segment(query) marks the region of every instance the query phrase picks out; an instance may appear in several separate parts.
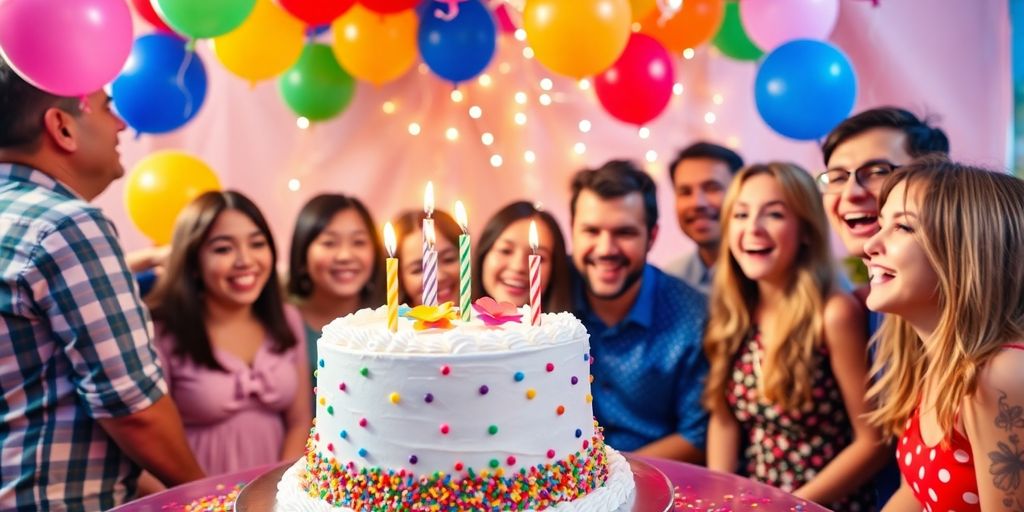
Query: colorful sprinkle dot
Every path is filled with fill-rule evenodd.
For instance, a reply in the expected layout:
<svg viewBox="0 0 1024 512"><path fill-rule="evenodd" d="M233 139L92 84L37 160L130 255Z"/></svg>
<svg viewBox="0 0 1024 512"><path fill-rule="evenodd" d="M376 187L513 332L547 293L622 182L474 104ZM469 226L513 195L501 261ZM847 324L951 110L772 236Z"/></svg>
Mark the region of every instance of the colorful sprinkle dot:
<svg viewBox="0 0 1024 512"><path fill-rule="evenodd" d="M424 401L427 403L431 403L434 401L434 397L431 393L427 393L424 398Z"/></svg>
<svg viewBox="0 0 1024 512"><path fill-rule="evenodd" d="M334 409L332 405L330 406L328 406L326 410L327 410L328 414L333 415L334 415Z"/></svg>
<svg viewBox="0 0 1024 512"><path fill-rule="evenodd" d="M584 440L583 443L583 449L587 449L589 447L589 443L588 440Z"/></svg>
<svg viewBox="0 0 1024 512"><path fill-rule="evenodd" d="M528 399L532 400L536 395L536 391L532 388L527 390L526 395L527 399Z"/></svg>
<svg viewBox="0 0 1024 512"><path fill-rule="evenodd" d="M554 364L552 363L547 363L546 367L546 371L549 372L553 372L554 370Z"/></svg>
<svg viewBox="0 0 1024 512"><path fill-rule="evenodd" d="M366 427L368 424L368 420L364 417L359 420L359 426L362 427Z"/></svg>
<svg viewBox="0 0 1024 512"><path fill-rule="evenodd" d="M313 389L313 393L315 397L318 393L318 387L314 386Z"/></svg>
<svg viewBox="0 0 1024 512"><path fill-rule="evenodd" d="M490 425L488 428L488 433L491 435L496 435L498 431L498 427L495 425Z"/></svg>
<svg viewBox="0 0 1024 512"><path fill-rule="evenodd" d="M339 390L344 392L345 390L346 392L347 387L344 381L339 384Z"/></svg>
<svg viewBox="0 0 1024 512"><path fill-rule="evenodd" d="M366 367L362 367L359 372L363 377L368 377L369 373L369 369Z"/></svg>
<svg viewBox="0 0 1024 512"><path fill-rule="evenodd" d="M589 382L592 383L593 383L594 379L594 375L590 375L589 378Z"/></svg>
<svg viewBox="0 0 1024 512"><path fill-rule="evenodd" d="M481 385L479 389L479 393L482 395L486 395L489 391L489 387L486 385Z"/></svg>
<svg viewBox="0 0 1024 512"><path fill-rule="evenodd" d="M516 382L520 382L524 380L525 376L523 372L516 372L514 375L514 379Z"/></svg>
<svg viewBox="0 0 1024 512"><path fill-rule="evenodd" d="M576 429L575 432L575 437L578 438L582 437L582 430L580 429Z"/></svg>
<svg viewBox="0 0 1024 512"><path fill-rule="evenodd" d="M553 449L549 449L546 454L548 458L554 458L555 454L555 452Z"/></svg>
<svg viewBox="0 0 1024 512"><path fill-rule="evenodd" d="M516 458L513 456L509 456L506 460L507 465L514 465L516 462Z"/></svg>
<svg viewBox="0 0 1024 512"><path fill-rule="evenodd" d="M368 452L367 451L365 448L360 448L358 451L358 455L365 458L366 457Z"/></svg>
<svg viewBox="0 0 1024 512"><path fill-rule="evenodd" d="M348 438L348 434L346 430L341 430L340 434L339 434L342 439L346 439Z"/></svg>
<svg viewBox="0 0 1024 512"><path fill-rule="evenodd" d="M579 381L578 377L574 376L572 376L570 380L571 384L573 385L577 385Z"/></svg>
<svg viewBox="0 0 1024 512"><path fill-rule="evenodd" d="M328 451L332 452L334 451L334 447L333 443L329 443L327 449L328 447Z"/></svg>
<svg viewBox="0 0 1024 512"><path fill-rule="evenodd" d="M314 378L318 377L319 371L319 369L317 369L313 371L313 376Z"/></svg>
<svg viewBox="0 0 1024 512"><path fill-rule="evenodd" d="M585 353L583 356L583 360L586 361L588 361L590 358L589 354Z"/></svg>
<svg viewBox="0 0 1024 512"><path fill-rule="evenodd" d="M319 363L318 363L320 368L326 367L325 366L325 360L323 359L319 359Z"/></svg>
<svg viewBox="0 0 1024 512"><path fill-rule="evenodd" d="M418 463L418 457L415 455L411 455L408 460L410 464L414 465Z"/></svg>
<svg viewBox="0 0 1024 512"><path fill-rule="evenodd" d="M462 470L464 467L463 463L459 461L456 461L454 468L457 471L462 471Z"/></svg>
<svg viewBox="0 0 1024 512"><path fill-rule="evenodd" d="M593 399L592 395L591 394L587 394L585 397L586 404L587 403L591 403Z"/></svg>
<svg viewBox="0 0 1024 512"><path fill-rule="evenodd" d="M500 466L500 462L496 459L491 459L489 463L489 466L492 468L497 468Z"/></svg>
<svg viewBox="0 0 1024 512"><path fill-rule="evenodd" d="M389 401L393 404L398 404L400 401L400 397L399 393L395 392L391 392L389 396Z"/></svg>
<svg viewBox="0 0 1024 512"><path fill-rule="evenodd" d="M440 370L441 374L446 376L450 374L450 367L447 365L443 365Z"/></svg>
<svg viewBox="0 0 1024 512"><path fill-rule="evenodd" d="M565 407L563 405L559 405L556 409L556 414L559 415L563 415L565 411Z"/></svg>
<svg viewBox="0 0 1024 512"><path fill-rule="evenodd" d="M442 424L440 427L440 432L445 435L446 435L450 432L450 428L448 424Z"/></svg>
<svg viewBox="0 0 1024 512"><path fill-rule="evenodd" d="M326 405L326 398L324 397L320 397L319 400L319 404L322 405Z"/></svg>

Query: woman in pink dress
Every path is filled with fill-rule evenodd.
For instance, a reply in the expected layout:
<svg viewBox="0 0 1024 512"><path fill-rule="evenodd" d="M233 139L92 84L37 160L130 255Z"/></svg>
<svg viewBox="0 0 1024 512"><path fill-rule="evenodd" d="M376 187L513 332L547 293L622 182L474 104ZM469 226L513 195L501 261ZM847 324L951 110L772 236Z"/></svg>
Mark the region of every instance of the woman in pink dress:
<svg viewBox="0 0 1024 512"><path fill-rule="evenodd" d="M899 438L896 455L903 478L901 487L884 508L885 512L920 511L1024 511L1024 371L1024 217L1024 182L1009 175L953 163L942 157L926 157L898 169L887 181L880 196L880 230L865 245L871 279L867 307L887 314L878 338L878 352L874 372L879 378L868 394L879 406L869 419Z"/></svg>
<svg viewBox="0 0 1024 512"><path fill-rule="evenodd" d="M269 227L257 207L238 191L204 193L187 206L178 217L165 273L151 299L157 346L172 396L178 406L195 456L208 476L301 457L311 423L310 401L304 398L311 388L301 319L297 311L284 305L276 275L276 250Z"/></svg>

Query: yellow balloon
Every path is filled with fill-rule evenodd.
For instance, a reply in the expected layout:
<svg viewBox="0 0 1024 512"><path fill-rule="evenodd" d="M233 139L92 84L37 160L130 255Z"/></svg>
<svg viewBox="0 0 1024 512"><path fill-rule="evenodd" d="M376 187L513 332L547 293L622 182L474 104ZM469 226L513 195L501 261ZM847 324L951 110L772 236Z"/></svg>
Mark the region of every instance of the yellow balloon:
<svg viewBox="0 0 1024 512"><path fill-rule="evenodd" d="M401 77L417 60L417 39L418 17L412 8L392 15L384 15L372 11L356 3L344 14L332 23L333 41L332 48L337 59L343 68L356 78L380 85Z"/></svg>
<svg viewBox="0 0 1024 512"><path fill-rule="evenodd" d="M649 13L655 9L656 5L656 0L630 0L630 2L632 13L632 21L637 22L643 20Z"/></svg>
<svg viewBox="0 0 1024 512"><path fill-rule="evenodd" d="M538 61L553 72L579 79L583 77L597 74L609 68L620 56L627 45L631 31L631 13L630 0L526 0L523 13L523 22L529 43Z"/></svg>
<svg viewBox="0 0 1024 512"><path fill-rule="evenodd" d="M125 201L129 216L138 229L158 245L170 243L176 217L184 207L196 197L205 192L222 188L219 180L211 168L195 157L178 151L160 151L146 157L135 166L128 177L125 189Z"/></svg>
<svg viewBox="0 0 1024 512"><path fill-rule="evenodd" d="M218 59L232 73L253 82L268 79L283 73L295 63L300 55L305 41L305 24L289 14L271 0L257 0L254 10L240 27L226 34L213 39L213 50Z"/></svg>

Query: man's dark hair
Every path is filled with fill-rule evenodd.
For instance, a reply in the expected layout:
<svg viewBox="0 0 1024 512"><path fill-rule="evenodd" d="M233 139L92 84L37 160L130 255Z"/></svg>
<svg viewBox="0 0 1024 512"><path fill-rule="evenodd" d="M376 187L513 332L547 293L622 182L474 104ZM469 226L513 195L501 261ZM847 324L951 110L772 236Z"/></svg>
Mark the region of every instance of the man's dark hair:
<svg viewBox="0 0 1024 512"><path fill-rule="evenodd" d="M949 141L945 133L939 128L930 126L928 120L919 118L907 110L895 107L879 107L862 112L844 120L831 131L822 145L823 161L827 165L835 149L844 142L869 130L879 128L888 128L901 131L906 135L904 148L908 155L914 158L932 153L949 154Z"/></svg>
<svg viewBox="0 0 1024 512"><path fill-rule="evenodd" d="M78 100L54 95L38 89L21 78L4 59L0 57L0 149L14 149L31 152L37 148L44 128L43 117L47 109L57 107L73 115L79 115Z"/></svg>
<svg viewBox="0 0 1024 512"><path fill-rule="evenodd" d="M681 150L670 164L668 168L671 181L674 183L674 179L676 168L681 161L688 159L705 158L720 161L724 163L728 166L731 173L735 174L744 164L742 157L735 152L723 146L703 141L699 141Z"/></svg>
<svg viewBox="0 0 1024 512"><path fill-rule="evenodd" d="M651 177L634 163L627 160L612 160L596 169L585 169L576 173L571 182L572 195L571 200L571 218L575 220L576 204L581 190L591 190L603 199L612 199L622 197L635 192L641 193L644 204L646 225L649 233L657 223L658 211L656 195L656 186Z"/></svg>

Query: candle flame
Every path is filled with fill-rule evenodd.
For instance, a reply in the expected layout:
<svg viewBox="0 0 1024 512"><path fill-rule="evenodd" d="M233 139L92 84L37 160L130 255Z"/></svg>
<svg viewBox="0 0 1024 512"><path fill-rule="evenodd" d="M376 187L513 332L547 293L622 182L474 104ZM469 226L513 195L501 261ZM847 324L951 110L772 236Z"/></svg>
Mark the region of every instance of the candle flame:
<svg viewBox="0 0 1024 512"><path fill-rule="evenodd" d="M529 233L529 243L531 250L535 253L539 246L539 237L536 225L536 221L531 220L530 224Z"/></svg>
<svg viewBox="0 0 1024 512"><path fill-rule="evenodd" d="M390 258L393 258L395 253L397 244L395 231L391 222L387 222L384 227L384 244Z"/></svg>
<svg viewBox="0 0 1024 512"><path fill-rule="evenodd" d="M428 218L430 218L434 211L434 191L432 181L428 181L425 191L424 198L424 210Z"/></svg>
<svg viewBox="0 0 1024 512"><path fill-rule="evenodd" d="M455 202L454 210L456 219L464 235L468 233L468 217L464 205L461 200Z"/></svg>

